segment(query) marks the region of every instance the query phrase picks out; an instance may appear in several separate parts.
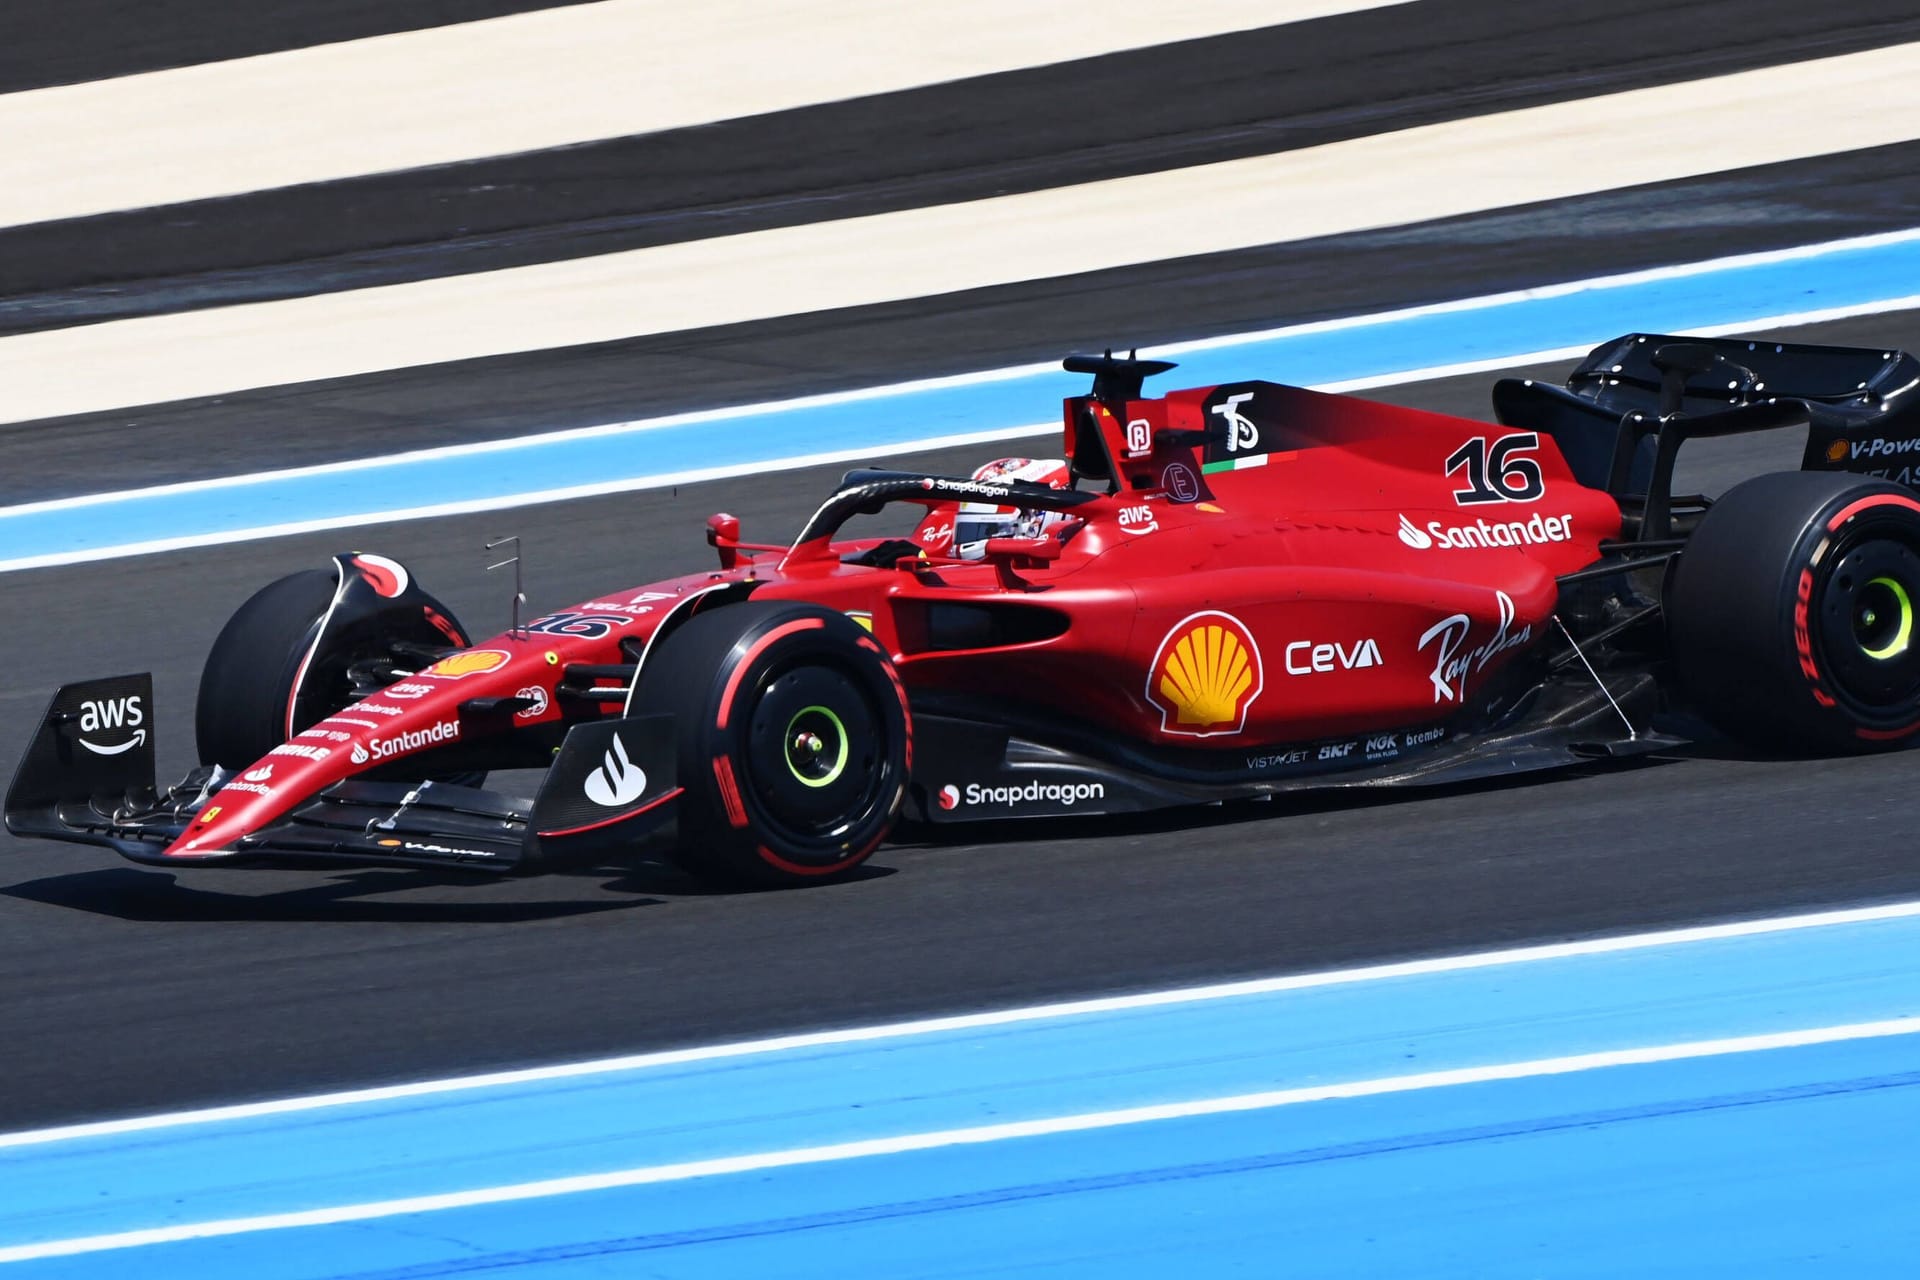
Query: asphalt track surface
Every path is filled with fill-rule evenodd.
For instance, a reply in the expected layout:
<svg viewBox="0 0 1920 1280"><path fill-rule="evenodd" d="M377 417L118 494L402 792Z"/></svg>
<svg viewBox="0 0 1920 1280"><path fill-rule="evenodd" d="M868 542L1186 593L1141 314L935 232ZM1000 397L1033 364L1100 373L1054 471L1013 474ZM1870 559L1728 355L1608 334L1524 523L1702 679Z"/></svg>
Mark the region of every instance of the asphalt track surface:
<svg viewBox="0 0 1920 1280"><path fill-rule="evenodd" d="M1766 760L1712 743L1682 759L1420 796L1241 806L1138 820L1068 821L889 845L853 883L747 896L710 895L665 868L451 885L407 873L158 872L120 863L104 852L0 839L0 1039L8 1071L0 1127L11 1128L797 1030L1910 896L1920 892L1910 754L1840 761ZM476 628L505 625L505 585L484 576L482 541L508 531L526 538L533 610L705 562L701 518L719 508L745 514L750 537L789 534L836 477L831 467L538 508L9 575L0 700L0 773L9 773L50 688L62 680L147 668L155 673L162 775L191 765L191 709L199 662L226 613L258 584L348 546L397 554ZM1791 463L1794 441L1740 441L1686 470L1683 480L1712 490L1758 467ZM1796 336L1916 345L1920 318L1907 314L1831 325ZM1398 388L1394 400L1478 414L1488 377ZM992 449L915 458L933 470L961 470Z"/></svg>

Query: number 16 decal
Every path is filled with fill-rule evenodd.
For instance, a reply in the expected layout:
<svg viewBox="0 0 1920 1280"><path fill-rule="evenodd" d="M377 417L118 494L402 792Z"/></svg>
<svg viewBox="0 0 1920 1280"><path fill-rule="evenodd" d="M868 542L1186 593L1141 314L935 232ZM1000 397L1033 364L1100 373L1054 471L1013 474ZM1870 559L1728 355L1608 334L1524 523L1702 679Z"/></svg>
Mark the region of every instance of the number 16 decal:
<svg viewBox="0 0 1920 1280"><path fill-rule="evenodd" d="M1539 442L1537 434L1528 432L1499 437L1490 444L1484 437L1473 437L1447 458L1444 472L1449 475L1465 468L1467 488L1454 490L1455 501L1461 506L1503 502L1520 502L1538 499L1544 494L1543 476L1537 461L1530 457L1518 456L1536 450Z"/></svg>

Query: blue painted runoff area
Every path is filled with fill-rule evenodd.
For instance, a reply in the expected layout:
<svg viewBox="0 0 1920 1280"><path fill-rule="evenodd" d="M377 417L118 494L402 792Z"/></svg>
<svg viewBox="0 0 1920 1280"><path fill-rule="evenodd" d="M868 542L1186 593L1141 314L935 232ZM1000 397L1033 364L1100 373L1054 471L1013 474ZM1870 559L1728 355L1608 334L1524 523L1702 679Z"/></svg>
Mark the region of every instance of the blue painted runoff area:
<svg viewBox="0 0 1920 1280"><path fill-rule="evenodd" d="M1911 1195L1920 1125L1920 1035L1913 1032L1550 1072L1518 1064L1920 1017L1920 917L1910 916L1188 1001L802 1047L0 1148L0 1277L170 1275L268 1280L342 1276L917 1276L1911 1274L1920 1223ZM75 1253L6 1262L20 1246L303 1211L654 1169L659 1181ZM1240 1095L1504 1067L1515 1075L1199 1115L1189 1104ZM1164 1117L907 1151L885 1144L945 1130L1073 1117L1147 1105L1170 1108ZM855 1141L879 1146L833 1159L784 1164L768 1155ZM748 1167L690 1177L661 1166L731 1157Z"/></svg>
<svg viewBox="0 0 1920 1280"><path fill-rule="evenodd" d="M636 489L700 475L744 473L826 453L878 457L920 441L961 434L1014 430L1056 420L1060 398L1083 391L1085 378L1050 370L1013 376L987 375L826 403L748 407L722 414L636 423L602 434L559 433L498 447L387 459L345 471L269 473L237 484L175 492L129 491L100 503L0 509L0 568L26 567L37 560L254 536L298 520L314 527L345 526L441 507L509 506L566 496L566 491ZM1311 327L1188 351L1166 385L1203 385L1252 377L1308 385L1380 380L1422 369L1593 345L1627 331L1684 332L1815 310L1866 309L1907 296L1920 272L1920 240L1882 237L1779 261L1732 259L1686 274L1625 277L1546 296L1504 296L1432 314L1386 314L1331 328Z"/></svg>

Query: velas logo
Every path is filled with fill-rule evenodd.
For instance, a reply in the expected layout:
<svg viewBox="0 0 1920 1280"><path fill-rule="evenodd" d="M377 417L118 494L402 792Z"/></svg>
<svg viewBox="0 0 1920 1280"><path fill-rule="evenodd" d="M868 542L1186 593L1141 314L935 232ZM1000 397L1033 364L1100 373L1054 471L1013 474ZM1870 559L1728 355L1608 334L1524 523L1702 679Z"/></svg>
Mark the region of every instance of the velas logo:
<svg viewBox="0 0 1920 1280"><path fill-rule="evenodd" d="M1430 521L1423 528L1414 525L1403 513L1400 517L1399 538L1408 547L1422 550L1431 548L1460 549L1546 545L1569 541L1572 536L1570 514L1546 516L1537 513L1527 519L1501 522L1482 519L1466 524L1449 526L1440 521Z"/></svg>
<svg viewBox="0 0 1920 1280"><path fill-rule="evenodd" d="M451 679L455 679L498 670L510 660L510 655L504 651L489 649L481 649L456 653L443 658L421 671L419 675Z"/></svg>
<svg viewBox="0 0 1920 1280"><path fill-rule="evenodd" d="M1246 626L1234 616L1220 611L1205 611L1188 616L1166 633L1150 666L1146 698L1162 715L1161 731L1169 735L1199 737L1241 733L1248 710L1263 688L1263 666L1259 649Z"/></svg>

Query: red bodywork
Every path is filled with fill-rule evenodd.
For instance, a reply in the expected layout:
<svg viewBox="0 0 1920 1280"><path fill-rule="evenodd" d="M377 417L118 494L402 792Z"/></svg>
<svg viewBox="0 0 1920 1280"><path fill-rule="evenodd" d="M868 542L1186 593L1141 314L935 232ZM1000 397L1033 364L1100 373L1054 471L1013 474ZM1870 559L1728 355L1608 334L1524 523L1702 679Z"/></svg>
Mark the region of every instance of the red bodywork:
<svg viewBox="0 0 1920 1280"><path fill-rule="evenodd" d="M720 536L722 569L605 594L459 652L303 731L214 794L167 854L197 856L227 849L332 783L402 758L560 720L555 686L570 666L623 662L621 641L645 640L699 592L736 583L761 599L804 599L865 618L909 689L1003 697L1143 744L1237 750L1443 723L1516 651L1544 637L1557 601L1556 577L1592 563L1622 524L1613 498L1578 484L1549 436L1263 382L1187 390L1119 405L1079 396L1066 402L1067 446L1090 475L1112 474L1112 493L1080 506L1039 544L993 543L986 561L911 556L888 568L844 561L882 540L831 541L823 535L779 551L745 549ZM461 711L474 698L522 698L518 710L481 721ZM986 620L976 640L954 618ZM619 693L600 710L620 714Z"/></svg>

